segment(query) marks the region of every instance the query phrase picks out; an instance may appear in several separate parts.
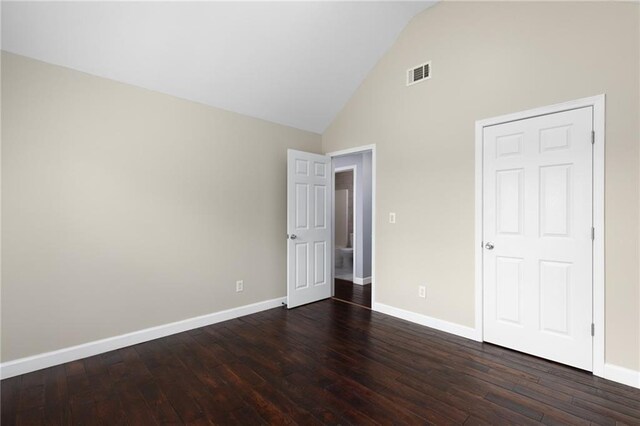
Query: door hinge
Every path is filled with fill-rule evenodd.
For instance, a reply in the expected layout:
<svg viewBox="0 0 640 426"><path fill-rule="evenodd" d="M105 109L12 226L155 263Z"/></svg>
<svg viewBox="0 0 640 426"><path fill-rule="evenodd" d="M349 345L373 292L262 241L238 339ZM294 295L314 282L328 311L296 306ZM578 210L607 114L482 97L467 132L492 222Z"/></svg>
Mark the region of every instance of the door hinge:
<svg viewBox="0 0 640 426"><path fill-rule="evenodd" d="M592 130L591 135L591 141L592 145L595 144L595 132L596 131Z"/></svg>
<svg viewBox="0 0 640 426"><path fill-rule="evenodd" d="M593 242L595 239L595 229L593 226L591 229L591 238Z"/></svg>
<svg viewBox="0 0 640 426"><path fill-rule="evenodd" d="M591 325L591 336L594 336L595 334L595 325L593 322Z"/></svg>

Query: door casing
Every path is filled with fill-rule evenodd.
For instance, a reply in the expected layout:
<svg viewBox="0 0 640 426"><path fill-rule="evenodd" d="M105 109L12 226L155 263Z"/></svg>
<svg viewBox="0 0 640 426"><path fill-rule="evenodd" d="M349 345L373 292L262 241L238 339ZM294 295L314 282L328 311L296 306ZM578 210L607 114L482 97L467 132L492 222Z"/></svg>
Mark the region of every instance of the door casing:
<svg viewBox="0 0 640 426"><path fill-rule="evenodd" d="M483 341L483 168L483 127L491 126L586 107L593 106L593 128L595 136L593 155L593 222L595 230L593 246L593 319L594 327L593 350L593 374L604 378L605 360L605 306L604 213L605 100L605 94L595 96L510 114L476 121L475 130L475 340Z"/></svg>

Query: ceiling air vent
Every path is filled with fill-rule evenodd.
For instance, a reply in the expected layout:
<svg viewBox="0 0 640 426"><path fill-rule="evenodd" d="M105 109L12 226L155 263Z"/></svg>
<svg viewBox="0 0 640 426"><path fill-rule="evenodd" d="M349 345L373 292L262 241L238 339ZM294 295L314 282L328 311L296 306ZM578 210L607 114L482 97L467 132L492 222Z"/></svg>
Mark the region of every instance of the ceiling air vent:
<svg viewBox="0 0 640 426"><path fill-rule="evenodd" d="M409 86L428 79L431 78L431 61L428 62L415 67L413 67L407 70L407 86Z"/></svg>

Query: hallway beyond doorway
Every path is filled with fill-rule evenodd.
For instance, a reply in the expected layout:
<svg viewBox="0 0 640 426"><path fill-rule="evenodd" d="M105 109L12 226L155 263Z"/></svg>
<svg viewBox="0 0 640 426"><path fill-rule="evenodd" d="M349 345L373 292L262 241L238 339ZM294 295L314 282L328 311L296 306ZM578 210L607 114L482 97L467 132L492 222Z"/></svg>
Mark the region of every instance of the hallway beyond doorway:
<svg viewBox="0 0 640 426"><path fill-rule="evenodd" d="M371 284L361 285L355 284L349 281L336 278L334 281L335 285L334 299L346 302L371 309Z"/></svg>

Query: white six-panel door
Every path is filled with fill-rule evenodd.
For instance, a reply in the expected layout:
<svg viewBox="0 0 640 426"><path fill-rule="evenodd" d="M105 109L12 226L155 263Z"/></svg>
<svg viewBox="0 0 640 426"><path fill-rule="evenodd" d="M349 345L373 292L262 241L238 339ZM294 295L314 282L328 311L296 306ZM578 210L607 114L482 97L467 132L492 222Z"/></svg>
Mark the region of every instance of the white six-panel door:
<svg viewBox="0 0 640 426"><path fill-rule="evenodd" d="M483 132L483 308L484 340L586 370L592 370L592 229L592 128L593 113L592 106L486 127Z"/></svg>
<svg viewBox="0 0 640 426"><path fill-rule="evenodd" d="M294 150L288 150L287 196L287 257L288 261L287 284L287 307L291 308L323 299L331 297L332 289L331 283L332 247L331 219L332 209L332 174L330 157Z"/></svg>

